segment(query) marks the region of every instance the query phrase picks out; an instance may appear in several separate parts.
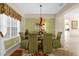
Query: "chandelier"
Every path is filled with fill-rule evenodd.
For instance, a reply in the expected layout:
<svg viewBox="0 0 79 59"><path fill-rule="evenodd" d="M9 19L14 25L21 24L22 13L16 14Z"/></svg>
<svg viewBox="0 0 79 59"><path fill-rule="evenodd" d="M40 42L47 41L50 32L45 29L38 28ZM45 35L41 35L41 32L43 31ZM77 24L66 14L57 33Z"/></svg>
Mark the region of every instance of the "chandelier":
<svg viewBox="0 0 79 59"><path fill-rule="evenodd" d="M39 23L37 23L35 24L39 27L39 31L45 31L44 27L45 25L45 21L42 16L42 5L40 5L40 16L39 21L40 19Z"/></svg>

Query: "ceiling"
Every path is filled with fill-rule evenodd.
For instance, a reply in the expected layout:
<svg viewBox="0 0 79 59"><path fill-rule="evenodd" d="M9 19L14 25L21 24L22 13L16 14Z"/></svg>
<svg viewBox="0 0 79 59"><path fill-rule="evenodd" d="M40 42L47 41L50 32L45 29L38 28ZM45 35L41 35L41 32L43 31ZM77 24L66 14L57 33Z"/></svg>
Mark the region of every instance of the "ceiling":
<svg viewBox="0 0 79 59"><path fill-rule="evenodd" d="M78 7L76 8L75 8L67 13L67 14L64 15L67 16L69 17L70 16L74 17L72 16L79 16L79 7Z"/></svg>
<svg viewBox="0 0 79 59"><path fill-rule="evenodd" d="M61 3L13 3L13 5L17 7L19 9L20 9L23 14L40 14L40 5L42 5L42 14L56 14L59 10L63 8L65 4Z"/></svg>

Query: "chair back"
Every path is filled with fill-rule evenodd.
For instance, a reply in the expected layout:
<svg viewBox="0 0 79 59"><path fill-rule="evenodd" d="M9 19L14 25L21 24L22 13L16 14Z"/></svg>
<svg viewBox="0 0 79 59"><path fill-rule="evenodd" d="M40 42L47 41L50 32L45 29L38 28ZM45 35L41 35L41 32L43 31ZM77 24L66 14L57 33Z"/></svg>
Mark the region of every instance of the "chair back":
<svg viewBox="0 0 79 59"><path fill-rule="evenodd" d="M20 34L21 41L22 40L24 40L25 39L23 33L23 32L18 33Z"/></svg>
<svg viewBox="0 0 79 59"><path fill-rule="evenodd" d="M55 39L60 40L62 32L58 32L57 37L57 38Z"/></svg>
<svg viewBox="0 0 79 59"><path fill-rule="evenodd" d="M43 49L44 53L51 53L52 49L52 34L50 33L46 33L44 34L43 45Z"/></svg>
<svg viewBox="0 0 79 59"><path fill-rule="evenodd" d="M31 35L30 33L28 37L29 43L29 53L37 53L38 51L38 44L37 39L38 41L37 34L33 33L31 33Z"/></svg>

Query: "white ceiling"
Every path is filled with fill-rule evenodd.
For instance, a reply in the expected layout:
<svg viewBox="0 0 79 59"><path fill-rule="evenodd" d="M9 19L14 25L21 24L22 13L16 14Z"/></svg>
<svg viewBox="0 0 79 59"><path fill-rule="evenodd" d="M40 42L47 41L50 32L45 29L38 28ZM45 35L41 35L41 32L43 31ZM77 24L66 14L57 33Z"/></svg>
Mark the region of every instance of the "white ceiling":
<svg viewBox="0 0 79 59"><path fill-rule="evenodd" d="M72 17L77 16L79 17L79 7L78 7L74 9L65 14L64 16L68 17Z"/></svg>
<svg viewBox="0 0 79 59"><path fill-rule="evenodd" d="M73 16L71 17L75 16L79 16L79 7L76 8L70 11L66 14L64 15L67 16Z"/></svg>
<svg viewBox="0 0 79 59"><path fill-rule="evenodd" d="M40 5L42 5L42 14L56 14L59 10L63 8L65 4L61 3L13 3L14 7L15 6L22 11L23 14L40 14Z"/></svg>

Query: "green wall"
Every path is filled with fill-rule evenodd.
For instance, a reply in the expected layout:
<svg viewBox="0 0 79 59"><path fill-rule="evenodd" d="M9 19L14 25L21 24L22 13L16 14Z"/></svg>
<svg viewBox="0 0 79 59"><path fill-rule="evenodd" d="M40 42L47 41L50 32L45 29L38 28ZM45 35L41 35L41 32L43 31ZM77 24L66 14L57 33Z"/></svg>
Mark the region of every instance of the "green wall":
<svg viewBox="0 0 79 59"><path fill-rule="evenodd" d="M19 42L19 37L18 37L4 41L5 49L7 49L11 47L15 44Z"/></svg>
<svg viewBox="0 0 79 59"><path fill-rule="evenodd" d="M35 18L26 18L25 21L25 29L28 29L30 33L31 32L38 31L35 29L35 25L36 21L39 21ZM51 33L55 33L55 20L52 18L47 18L46 20L45 18L46 28L46 32Z"/></svg>
<svg viewBox="0 0 79 59"><path fill-rule="evenodd" d="M35 31L35 25L36 19L34 18L29 18L25 19L25 28L29 30L29 32L31 32Z"/></svg>
<svg viewBox="0 0 79 59"><path fill-rule="evenodd" d="M55 33L55 20L53 19L45 19L46 23L46 32L51 33Z"/></svg>

